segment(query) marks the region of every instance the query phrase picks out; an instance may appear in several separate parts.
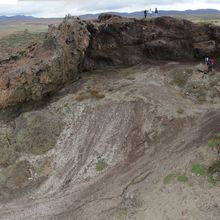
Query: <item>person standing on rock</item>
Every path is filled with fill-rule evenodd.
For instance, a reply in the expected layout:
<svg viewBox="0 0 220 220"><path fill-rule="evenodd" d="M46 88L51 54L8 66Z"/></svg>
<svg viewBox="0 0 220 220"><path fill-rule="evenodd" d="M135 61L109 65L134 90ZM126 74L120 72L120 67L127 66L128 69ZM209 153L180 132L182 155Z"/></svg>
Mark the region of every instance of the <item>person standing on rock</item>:
<svg viewBox="0 0 220 220"><path fill-rule="evenodd" d="M145 20L147 17L147 10L145 8L144 13Z"/></svg>
<svg viewBox="0 0 220 220"><path fill-rule="evenodd" d="M148 12L150 18L152 16L152 12L151 7Z"/></svg>
<svg viewBox="0 0 220 220"><path fill-rule="evenodd" d="M159 9L155 8L155 15L157 18L158 14L158 10Z"/></svg>

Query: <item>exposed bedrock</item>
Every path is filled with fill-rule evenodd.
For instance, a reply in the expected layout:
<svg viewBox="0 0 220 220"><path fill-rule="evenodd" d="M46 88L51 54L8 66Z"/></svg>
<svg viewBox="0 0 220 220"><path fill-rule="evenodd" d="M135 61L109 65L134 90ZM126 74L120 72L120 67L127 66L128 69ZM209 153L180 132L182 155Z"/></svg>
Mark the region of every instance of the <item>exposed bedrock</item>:
<svg viewBox="0 0 220 220"><path fill-rule="evenodd" d="M192 23L186 20L182 20L169 17L162 17L146 20L140 20L105 14L100 16L98 20L92 21L83 21L77 18L70 17L66 17L60 25L50 27L46 37L44 43L31 45L27 48L25 53L18 57L12 57L0 63L0 107L4 107L18 104L33 100L39 100L44 96L54 92L63 86L67 82L78 79L80 72L99 68L103 68L107 65L114 66L126 66L146 62L147 58L154 59L162 59L173 60L201 58L210 55L218 56L220 45L220 28L216 26L201 25Z"/></svg>

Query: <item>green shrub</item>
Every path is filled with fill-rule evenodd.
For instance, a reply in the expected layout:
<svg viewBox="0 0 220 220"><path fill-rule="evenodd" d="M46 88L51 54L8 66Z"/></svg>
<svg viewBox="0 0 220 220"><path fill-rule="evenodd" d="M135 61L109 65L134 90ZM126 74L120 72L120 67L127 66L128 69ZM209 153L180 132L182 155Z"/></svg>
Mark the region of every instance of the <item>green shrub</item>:
<svg viewBox="0 0 220 220"><path fill-rule="evenodd" d="M189 76L187 73L179 72L181 73L176 73L173 77L172 85L173 84L175 84L180 87L184 87L188 80Z"/></svg>
<svg viewBox="0 0 220 220"><path fill-rule="evenodd" d="M164 176L164 182L163 180L164 184L168 184L172 182L176 176L175 174L171 174L167 175L165 178Z"/></svg>
<svg viewBox="0 0 220 220"><path fill-rule="evenodd" d="M126 220L128 215L128 211L125 207L124 209L121 209L118 213L117 219L120 220Z"/></svg>
<svg viewBox="0 0 220 220"><path fill-rule="evenodd" d="M212 164L212 165L209 166L207 170L207 178L208 182L212 183L212 184L216 183L216 180L213 176L214 174L220 171L220 160L216 161L215 160Z"/></svg>
<svg viewBox="0 0 220 220"><path fill-rule="evenodd" d="M207 181L212 184L215 184L216 182L215 178L214 180L213 174L209 173L208 175L207 173Z"/></svg>
<svg viewBox="0 0 220 220"><path fill-rule="evenodd" d="M101 171L107 167L108 165L105 161L104 159L101 159L97 161L96 165L96 169L97 171Z"/></svg>
<svg viewBox="0 0 220 220"><path fill-rule="evenodd" d="M207 167L205 165L201 164L194 164L192 167L192 171L191 169L192 173L193 173L199 176L203 176L206 175L207 171Z"/></svg>
<svg viewBox="0 0 220 220"><path fill-rule="evenodd" d="M208 147L212 149L217 147L218 146L220 142L219 139L213 138L215 139L210 139L208 142Z"/></svg>
<svg viewBox="0 0 220 220"><path fill-rule="evenodd" d="M188 177L185 176L185 175L181 175L177 177L177 180L181 182L188 182Z"/></svg>

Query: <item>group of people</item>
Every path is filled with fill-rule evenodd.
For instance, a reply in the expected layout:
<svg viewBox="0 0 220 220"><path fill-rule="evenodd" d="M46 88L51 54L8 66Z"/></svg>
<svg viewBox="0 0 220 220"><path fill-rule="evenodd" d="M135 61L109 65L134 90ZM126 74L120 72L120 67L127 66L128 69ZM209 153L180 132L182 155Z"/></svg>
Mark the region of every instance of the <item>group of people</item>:
<svg viewBox="0 0 220 220"><path fill-rule="evenodd" d="M150 18L153 14L154 13L154 16L158 16L158 10L156 7L154 12L151 10L151 8L147 11L145 8L144 13L144 17L147 18L148 14Z"/></svg>
<svg viewBox="0 0 220 220"><path fill-rule="evenodd" d="M215 60L213 58L207 57L205 59L205 64L206 64L208 68L208 72L211 72L215 63Z"/></svg>

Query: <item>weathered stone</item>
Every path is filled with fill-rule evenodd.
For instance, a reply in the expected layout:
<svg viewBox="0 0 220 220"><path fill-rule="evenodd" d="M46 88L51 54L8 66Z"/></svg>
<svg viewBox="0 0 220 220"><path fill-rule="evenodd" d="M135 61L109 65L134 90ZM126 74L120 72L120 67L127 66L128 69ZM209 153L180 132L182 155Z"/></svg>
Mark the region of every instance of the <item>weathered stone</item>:
<svg viewBox="0 0 220 220"><path fill-rule="evenodd" d="M33 44L28 47L23 55L15 59L10 59L0 65L0 72L4 74L0 77L0 108L39 99L63 87L65 83L73 79L79 79L79 72L100 68L106 68L106 66L128 66L146 62L148 58L157 59L175 60L200 58L213 55L218 56L220 47L220 32L219 27L206 25L198 25L186 20L177 19L170 17L159 17L152 19L144 20L139 20L132 18L126 18L109 14L101 14L97 21L82 21L78 18L67 16L60 25L50 25L45 41L41 44Z"/></svg>

